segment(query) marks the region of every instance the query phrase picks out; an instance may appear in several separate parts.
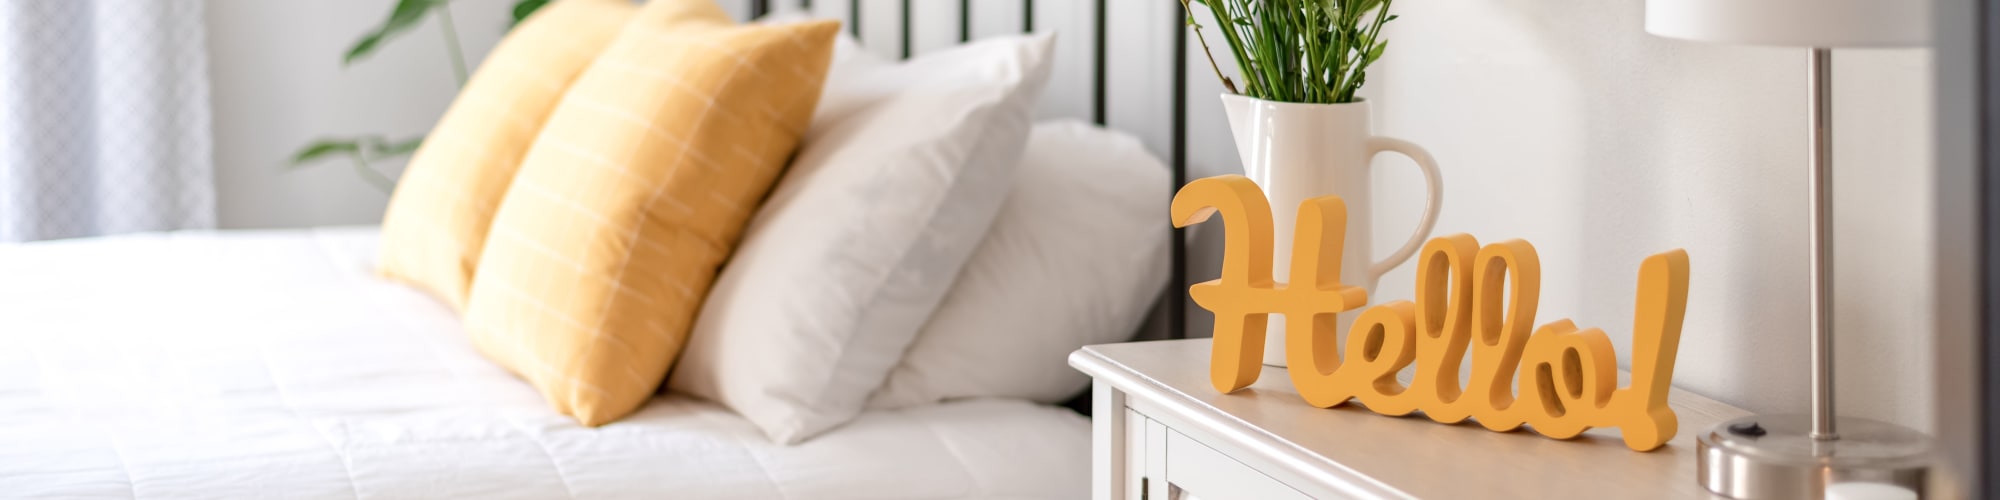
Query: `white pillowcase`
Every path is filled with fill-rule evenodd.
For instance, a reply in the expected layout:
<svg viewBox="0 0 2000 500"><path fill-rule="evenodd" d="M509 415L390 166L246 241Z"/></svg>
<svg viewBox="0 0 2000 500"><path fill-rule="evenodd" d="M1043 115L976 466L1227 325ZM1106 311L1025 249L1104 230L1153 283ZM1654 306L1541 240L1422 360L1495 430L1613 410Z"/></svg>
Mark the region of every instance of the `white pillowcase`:
<svg viewBox="0 0 2000 500"><path fill-rule="evenodd" d="M852 51L837 58L819 108L793 165L748 227L745 238L719 276L696 321L689 342L668 381L668 388L725 404L760 427L773 441L792 445L852 419L887 376L954 281L1000 210L1031 126L1031 110L1047 80L1052 37L1016 36L992 39L933 53L899 64Z"/></svg>
<svg viewBox="0 0 2000 500"><path fill-rule="evenodd" d="M1002 212L936 313L869 404L870 408L900 408L959 398L1004 397L1056 403L1087 387L1089 378L1067 366L1067 355L1085 345L1125 341L1134 333L1168 282L1170 171L1134 137L1074 120L1036 125Z"/></svg>

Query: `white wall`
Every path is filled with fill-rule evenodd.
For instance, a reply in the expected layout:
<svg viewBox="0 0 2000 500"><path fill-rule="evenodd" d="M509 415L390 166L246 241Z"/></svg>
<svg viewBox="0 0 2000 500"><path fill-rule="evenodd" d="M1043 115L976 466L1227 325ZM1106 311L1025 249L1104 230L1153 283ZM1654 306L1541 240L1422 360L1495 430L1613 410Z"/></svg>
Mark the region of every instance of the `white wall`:
<svg viewBox="0 0 2000 500"><path fill-rule="evenodd" d="M1444 166L1447 196L1438 232L1470 232L1486 241L1519 237L1536 243L1543 260L1542 322L1564 317L1607 328L1627 361L1636 265L1649 254L1676 247L1687 249L1693 263L1692 290L1675 384L1760 412L1805 412L1808 406L1805 50L1704 44L1658 38L1642 32L1643 1L1442 0L1396 3L1403 17L1390 32L1390 54L1371 77L1380 131L1426 145ZM1931 425L1929 211L1931 103L1928 51L1839 51L1835 57L1836 341L1840 411L1921 428ZM1421 189L1413 170L1384 159L1377 182L1378 199ZM1421 201L1411 198L1377 211L1377 230L1393 235L1416 220ZM1407 265L1386 278L1380 297L1411 297L1413 272Z"/></svg>
<svg viewBox="0 0 2000 500"><path fill-rule="evenodd" d="M1520 237L1535 242L1544 263L1541 322L1566 317L1608 330L1627 361L1636 265L1647 255L1676 247L1688 249L1693 263L1692 292L1675 384L1758 412L1804 412L1807 400L1806 337L1804 54L1800 50L1711 45L1655 38L1642 32L1643 1L1436 0L1399 3L1388 54L1369 77L1379 131L1427 146L1443 165L1447 195L1436 234L1468 232L1486 241ZM378 221L386 197L336 167L286 174L277 168L290 150L316 134L385 131L410 134L429 128L454 90L431 25L344 73L336 62L348 42L387 10L390 0L210 0L222 225L229 228ZM1927 430L1931 426L1930 363L1930 71L1927 51L1841 51L1836 57L1839 409ZM1162 153L1168 143L1170 44L1179 19L1175 1L1111 0L1111 125L1136 132ZM1090 1L1038 2L1037 29L1060 33L1062 54L1041 115L1088 117ZM1239 171L1215 95L1222 90L1200 60L1189 62L1190 155L1195 176ZM1378 253L1391 250L1422 207L1415 170L1385 156L1377 180ZM474 58L491 46L505 18L503 0L458 1L460 27ZM918 53L956 41L956 2L916 1ZM864 39L884 55L897 53L895 0L865 0ZM1018 31L1019 0L977 0L976 35ZM1220 245L1211 230L1198 239L1191 278L1212 279ZM1407 265L1386 277L1377 297L1409 298L1413 273ZM844 17L847 2L820 1L819 14ZM1194 311L1196 331L1206 331L1207 314Z"/></svg>
<svg viewBox="0 0 2000 500"><path fill-rule="evenodd" d="M396 139L428 132L449 104L458 89L435 17L426 19L418 28L385 44L372 56L344 69L340 60L352 43L386 17L397 0L207 0L211 70L215 110L219 226L226 228L256 228L379 223L389 195L359 178L346 160L330 161L293 172L284 167L293 152L317 137L380 133ZM513 0L459 0L450 4L468 64L475 67L506 32ZM726 8L739 17L747 14L747 1L722 1ZM399 162L375 166L394 179L403 165Z"/></svg>
<svg viewBox="0 0 2000 500"><path fill-rule="evenodd" d="M396 0L209 0L208 17L214 113L218 222L224 229L379 223L388 195L359 178L346 161L333 161L292 172L285 167L292 153L317 137L381 133L397 139L429 131L458 89L435 20L427 20L420 28L386 43L375 55L344 69L340 61L352 42L384 19ZM453 3L455 19L468 58L475 64L503 34L508 22L508 0L466 0ZM394 178L402 164L377 165Z"/></svg>

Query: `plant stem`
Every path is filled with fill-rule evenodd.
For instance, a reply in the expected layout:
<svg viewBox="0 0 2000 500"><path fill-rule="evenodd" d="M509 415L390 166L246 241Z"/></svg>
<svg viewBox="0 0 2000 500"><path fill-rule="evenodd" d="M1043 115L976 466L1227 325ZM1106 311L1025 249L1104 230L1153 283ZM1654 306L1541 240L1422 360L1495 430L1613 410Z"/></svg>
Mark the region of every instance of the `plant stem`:
<svg viewBox="0 0 2000 500"><path fill-rule="evenodd" d="M1223 75L1213 56L1212 52L1201 31L1201 26L1195 23L1193 11L1189 0L1182 0L1184 12L1187 17L1187 24L1192 28L1213 71L1229 93L1241 95L1241 93L1230 79Z"/></svg>
<svg viewBox="0 0 2000 500"><path fill-rule="evenodd" d="M1242 90L1253 97L1266 98L1267 90L1259 90L1264 87L1258 84L1260 76L1253 72L1254 62L1245 51L1241 36L1235 23L1239 17L1231 13L1228 5L1222 0L1209 0L1205 2L1209 7L1213 16L1220 25L1225 38L1239 67L1239 73L1245 80L1246 87Z"/></svg>
<svg viewBox="0 0 2000 500"><path fill-rule="evenodd" d="M1373 61L1367 57L1367 53L1373 50L1378 41L1382 27L1387 21L1393 0L1383 0L1375 12L1373 23L1363 44L1358 49L1362 54L1361 58L1356 62L1352 77L1349 81L1348 88L1342 89L1342 100L1351 102L1365 76L1365 70Z"/></svg>
<svg viewBox="0 0 2000 500"><path fill-rule="evenodd" d="M449 6L449 0L436 2L438 11L440 27L447 49L454 63L453 69L459 86L463 87L469 79L467 65L457 34Z"/></svg>
<svg viewBox="0 0 2000 500"><path fill-rule="evenodd" d="M362 152L357 151L351 154L357 174L370 184L385 194L393 194L395 182L379 172L374 170Z"/></svg>

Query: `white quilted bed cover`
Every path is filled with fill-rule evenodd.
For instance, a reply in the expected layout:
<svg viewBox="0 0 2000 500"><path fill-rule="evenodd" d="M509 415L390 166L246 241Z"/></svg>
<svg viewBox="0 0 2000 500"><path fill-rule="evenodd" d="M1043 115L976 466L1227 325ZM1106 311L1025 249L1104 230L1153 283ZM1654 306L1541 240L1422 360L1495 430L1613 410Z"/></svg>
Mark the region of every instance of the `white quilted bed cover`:
<svg viewBox="0 0 2000 500"><path fill-rule="evenodd" d="M531 387L480 356L462 336L457 319L440 302L372 275L376 233L371 227L285 231L165 233L0 246L0 496L179 498L1070 498L1085 496L1088 483L1088 421L1066 410L1016 401L984 400L865 414L848 425L796 447L774 446L751 424L720 406L680 396L664 395L630 418L593 430L552 412Z"/></svg>

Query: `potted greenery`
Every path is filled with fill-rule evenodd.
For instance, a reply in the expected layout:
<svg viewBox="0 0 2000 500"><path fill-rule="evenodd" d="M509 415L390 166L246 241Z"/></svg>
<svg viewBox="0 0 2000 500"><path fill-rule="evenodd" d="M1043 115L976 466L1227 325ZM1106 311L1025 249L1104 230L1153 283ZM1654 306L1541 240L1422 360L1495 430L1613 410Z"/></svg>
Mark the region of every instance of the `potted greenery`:
<svg viewBox="0 0 2000 500"><path fill-rule="evenodd" d="M1389 12L1393 0L1181 0L1212 69L1227 90L1222 99L1246 174L1263 188L1271 204L1277 231L1273 276L1282 282L1288 279L1292 229L1299 205L1311 198L1337 194L1349 208L1339 282L1372 291L1381 275L1411 257L1428 237L1440 207L1441 181L1436 164L1424 149L1407 142L1371 134L1369 106L1355 94L1366 83L1369 66L1383 56L1387 43L1382 37L1383 26L1398 17ZM1370 166L1373 156L1388 150L1410 156L1422 170L1428 183L1427 210L1413 235L1398 250L1378 261L1371 258ZM1235 63L1238 79L1224 75L1194 15L1202 8L1212 15ZM1269 319L1264 364L1284 366L1285 319L1275 315ZM1337 329L1345 332L1356 314L1339 314Z"/></svg>

